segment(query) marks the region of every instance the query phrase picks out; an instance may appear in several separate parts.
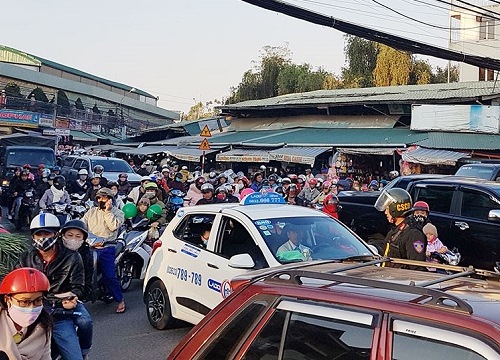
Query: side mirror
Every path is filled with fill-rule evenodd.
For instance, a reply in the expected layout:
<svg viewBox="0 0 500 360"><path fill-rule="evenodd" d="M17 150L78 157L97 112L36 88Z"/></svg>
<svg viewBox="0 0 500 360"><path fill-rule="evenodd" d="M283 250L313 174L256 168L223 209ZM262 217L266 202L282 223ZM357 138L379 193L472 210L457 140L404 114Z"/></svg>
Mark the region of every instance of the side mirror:
<svg viewBox="0 0 500 360"><path fill-rule="evenodd" d="M376 246L369 244L368 243L368 247L374 254L378 255L382 255L383 254L379 254L379 252Z"/></svg>
<svg viewBox="0 0 500 360"><path fill-rule="evenodd" d="M488 214L488 221L493 222L500 222L500 210L490 210Z"/></svg>
<svg viewBox="0 0 500 360"><path fill-rule="evenodd" d="M229 267L236 268L246 269L250 269L255 267L255 263L250 255L246 253L242 254L238 254L231 257L229 261Z"/></svg>

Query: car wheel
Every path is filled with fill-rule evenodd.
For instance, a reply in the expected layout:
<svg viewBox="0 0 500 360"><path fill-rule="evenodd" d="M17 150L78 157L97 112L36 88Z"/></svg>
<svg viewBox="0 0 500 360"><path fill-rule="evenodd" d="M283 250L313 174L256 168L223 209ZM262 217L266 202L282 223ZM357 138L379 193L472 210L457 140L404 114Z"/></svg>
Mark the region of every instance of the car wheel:
<svg viewBox="0 0 500 360"><path fill-rule="evenodd" d="M166 288L161 280L156 280L147 288L146 301L147 316L151 325L158 330L163 330L173 325L174 320L171 314L171 308Z"/></svg>

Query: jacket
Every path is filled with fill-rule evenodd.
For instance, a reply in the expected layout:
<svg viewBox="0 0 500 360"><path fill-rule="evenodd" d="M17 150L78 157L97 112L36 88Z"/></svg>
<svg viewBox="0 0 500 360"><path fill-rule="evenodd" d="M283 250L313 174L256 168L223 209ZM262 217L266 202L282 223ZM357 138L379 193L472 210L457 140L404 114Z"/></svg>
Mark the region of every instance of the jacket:
<svg viewBox="0 0 500 360"><path fill-rule="evenodd" d="M54 294L58 294L65 293L70 291L79 297L82 297L84 288L84 271L82 259L78 252L68 249L58 240L56 244L57 252L55 258L48 263L45 263L37 250L33 249L22 253L19 260L20 267L30 267L35 268L43 272L47 277L50 283L49 293Z"/></svg>
<svg viewBox="0 0 500 360"><path fill-rule="evenodd" d="M85 181L83 182L85 183L81 184L80 180L74 180L69 183L69 186L68 193L81 195L86 194L88 190L91 185L89 181Z"/></svg>
<svg viewBox="0 0 500 360"><path fill-rule="evenodd" d="M130 201L137 205L138 201L141 199L145 192L143 187L141 185L133 188L132 188L128 195L127 199L128 199L132 200Z"/></svg>
<svg viewBox="0 0 500 360"><path fill-rule="evenodd" d="M88 211L87 211L82 219L87 225L89 232L97 236L105 239L105 242L113 242L117 237L119 228L124 222L124 213L116 207L112 207L110 211L106 211L102 210L98 207L93 207Z"/></svg>
<svg viewBox="0 0 500 360"><path fill-rule="evenodd" d="M128 195L132 189L132 187L128 180L123 181L119 180L118 181L118 186L119 184L118 193L120 195Z"/></svg>
<svg viewBox="0 0 500 360"><path fill-rule="evenodd" d="M193 206L203 197L201 191L196 186L196 184L192 183L194 184L191 184L186 196L187 199L190 199L184 201L184 206Z"/></svg>
<svg viewBox="0 0 500 360"><path fill-rule="evenodd" d="M48 206L53 204L54 202L54 195L50 188L46 190L39 202L40 209L46 209L47 207ZM59 199L58 203L65 203L69 205L71 204L70 196L69 195L67 191L64 191L64 193L60 200Z"/></svg>
<svg viewBox="0 0 500 360"><path fill-rule="evenodd" d="M384 254L384 256L411 260L426 261L426 256L427 238L420 230L410 225L408 218L400 224L392 228L386 236L386 248ZM414 266L399 266L402 268L408 268L414 270L424 270L423 268Z"/></svg>

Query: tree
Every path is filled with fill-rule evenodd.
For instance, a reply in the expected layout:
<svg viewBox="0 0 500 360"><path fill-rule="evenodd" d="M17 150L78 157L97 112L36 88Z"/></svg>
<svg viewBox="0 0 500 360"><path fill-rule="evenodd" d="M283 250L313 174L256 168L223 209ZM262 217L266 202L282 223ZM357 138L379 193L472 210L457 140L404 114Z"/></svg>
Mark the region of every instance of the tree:
<svg viewBox="0 0 500 360"><path fill-rule="evenodd" d="M370 87L374 85L373 76L373 72L376 66L378 50L377 43L354 36L346 34L345 39L344 52L346 60L346 66L341 68L341 74L342 80L346 87Z"/></svg>
<svg viewBox="0 0 500 360"><path fill-rule="evenodd" d="M414 59L412 70L410 76L409 84L418 84L418 85L431 83L432 77L433 76L432 71L432 67L428 61Z"/></svg>
<svg viewBox="0 0 500 360"><path fill-rule="evenodd" d="M57 104L60 108L60 111L59 111L61 115L66 115L70 114L70 111L71 105L68 98L66 94L63 90L58 90L57 95Z"/></svg>
<svg viewBox="0 0 500 360"><path fill-rule="evenodd" d="M215 106L222 104L222 101L217 99L213 99L215 100L209 101L204 104L200 101L191 107L188 113L182 120L196 120L204 118L209 118L217 116L220 112L220 110L216 109Z"/></svg>
<svg viewBox="0 0 500 360"><path fill-rule="evenodd" d="M39 101L48 103L49 101L49 100L43 91L40 87L36 87L28 96L28 100L33 94L34 96L36 101Z"/></svg>
<svg viewBox="0 0 500 360"><path fill-rule="evenodd" d="M436 70L435 70L431 79L431 83L447 83L448 81L448 68L446 67L442 68L438 66L437 65ZM450 82L458 82L459 80L459 69L457 65L454 65L450 67Z"/></svg>
<svg viewBox="0 0 500 360"><path fill-rule="evenodd" d="M80 97L78 97L75 102L75 108L78 110L85 110L85 108Z"/></svg>
<svg viewBox="0 0 500 360"><path fill-rule="evenodd" d="M101 113L96 103L95 102L93 109L92 107L92 112L96 114L100 114Z"/></svg>
<svg viewBox="0 0 500 360"><path fill-rule="evenodd" d="M8 82L4 88L6 95L6 96L13 97L21 98L25 97L21 94L20 87L14 82Z"/></svg>
<svg viewBox="0 0 500 360"><path fill-rule="evenodd" d="M413 58L410 53L397 50L382 44L379 44L379 50L377 56L377 60L375 68L373 72L374 84L376 86L405 85L409 84L410 76L413 66Z"/></svg>
<svg viewBox="0 0 500 360"><path fill-rule="evenodd" d="M281 70L277 79L278 87L278 95L301 92L305 92L323 89L326 77L329 74L321 68L316 71L311 71L311 65L307 64L298 65L294 64L286 64Z"/></svg>

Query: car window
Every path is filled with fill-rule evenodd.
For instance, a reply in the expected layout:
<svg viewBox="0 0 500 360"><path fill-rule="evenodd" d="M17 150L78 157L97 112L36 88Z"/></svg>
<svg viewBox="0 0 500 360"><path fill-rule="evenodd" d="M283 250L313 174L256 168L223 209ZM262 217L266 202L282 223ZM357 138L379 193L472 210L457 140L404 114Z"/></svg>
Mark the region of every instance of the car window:
<svg viewBox="0 0 500 360"><path fill-rule="evenodd" d="M399 360L414 360L429 359L452 360L462 359L475 360L487 360L500 359L498 352L480 340L470 336L456 332L401 320L394 320L392 325L393 329L393 347L392 359Z"/></svg>
<svg viewBox="0 0 500 360"><path fill-rule="evenodd" d="M75 159L74 157L66 157L64 160L63 166L70 167L71 167Z"/></svg>
<svg viewBox="0 0 500 360"><path fill-rule="evenodd" d="M82 168L89 170L88 167L88 162L82 159L79 159L75 161L73 168L77 170L80 170Z"/></svg>
<svg viewBox="0 0 500 360"><path fill-rule="evenodd" d="M201 236L204 230L211 230L212 225L216 215L210 214L190 214L185 217L178 226L174 229L173 234L178 239L198 246L202 246Z"/></svg>
<svg viewBox="0 0 500 360"><path fill-rule="evenodd" d="M283 263L300 261L302 252L303 260L308 260L308 255L312 260L331 259L342 259L354 256L371 255L369 249L355 236L346 228L341 224L332 218L325 216L310 216L306 217L293 217L273 218L254 220L253 224L264 240L271 252L279 262ZM296 236L300 245L293 246L294 239L289 236ZM290 234L292 230L296 235Z"/></svg>
<svg viewBox="0 0 500 360"><path fill-rule="evenodd" d="M237 348L240 343L244 338L244 335L252 329L254 323L262 314L269 304L265 300L260 300L252 303L247 306L233 318L229 322L227 325L223 325L218 333L214 334L213 341L209 342L210 344L197 359L217 360L232 359L232 353L239 348Z"/></svg>
<svg viewBox="0 0 500 360"><path fill-rule="evenodd" d="M223 216L222 219L220 231L218 235L216 248L215 252L229 259L234 255L247 253L251 256L255 264L255 268L264 268L269 266L261 250L252 238L252 236L242 223L232 217Z"/></svg>
<svg viewBox="0 0 500 360"><path fill-rule="evenodd" d="M463 192L461 208L461 214L462 216L476 219L487 220L489 211L496 209L500 209L500 205L498 202L498 200L483 192L469 189L465 189Z"/></svg>
<svg viewBox="0 0 500 360"><path fill-rule="evenodd" d="M454 192L454 188L448 187L428 187L424 188L418 188L414 201L424 201L428 203L431 212L449 213Z"/></svg>
<svg viewBox="0 0 500 360"><path fill-rule="evenodd" d="M492 179L493 173L495 169L491 167L478 166L468 165L464 165L457 171L455 175L460 176L472 177L476 177L488 180Z"/></svg>
<svg viewBox="0 0 500 360"><path fill-rule="evenodd" d="M50 168L56 165L55 163L56 159L53 150L49 149L45 150L39 149L35 151L31 149L21 148L10 148L6 155L6 164L9 166L22 166L25 164L29 164L33 167L43 164Z"/></svg>
<svg viewBox="0 0 500 360"><path fill-rule="evenodd" d="M310 314L292 312L284 310L277 310L262 329L245 353L244 359L247 360L300 359L320 360L327 359L369 359L371 355L372 343L374 332L373 326L348 321L341 319L326 317ZM324 307L327 312L332 308Z"/></svg>
<svg viewBox="0 0 500 360"><path fill-rule="evenodd" d="M104 167L104 171L107 172L120 172L133 173L134 171L126 161L120 159L106 158L99 159L101 158L97 159L92 159L92 167L93 169L96 165L100 165Z"/></svg>

